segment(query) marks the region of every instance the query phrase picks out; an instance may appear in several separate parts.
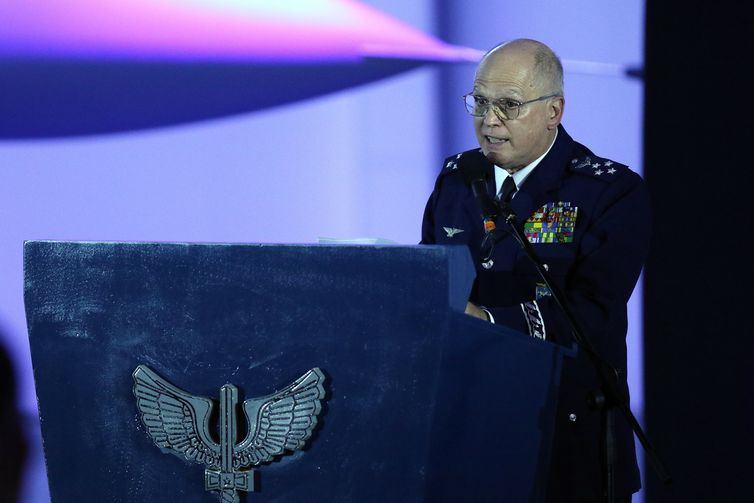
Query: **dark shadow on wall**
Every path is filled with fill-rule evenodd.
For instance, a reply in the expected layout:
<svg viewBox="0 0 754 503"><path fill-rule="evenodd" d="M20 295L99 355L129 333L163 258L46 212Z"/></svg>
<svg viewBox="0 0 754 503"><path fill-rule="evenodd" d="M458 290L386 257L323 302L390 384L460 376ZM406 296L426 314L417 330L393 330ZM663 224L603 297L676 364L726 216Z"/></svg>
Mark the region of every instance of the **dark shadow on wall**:
<svg viewBox="0 0 754 503"><path fill-rule="evenodd" d="M21 418L17 406L17 392L14 371L10 358L4 347L0 343L0 503L14 503L18 501L28 450L26 438L23 432ZM0 341L3 338L0 333Z"/></svg>
<svg viewBox="0 0 754 503"><path fill-rule="evenodd" d="M645 474L647 503L754 502L751 474L754 445L754 410L752 367L754 356L751 315L754 299L752 286L751 205L754 174L752 159L754 128L747 96L753 85L749 70L752 50L752 3L724 0L697 10L680 0L649 0L646 19L645 172L653 207L654 221L652 251L645 270L645 356L645 419L648 432L675 481L665 486L649 471ZM702 106L712 88L715 105L709 108Z"/></svg>

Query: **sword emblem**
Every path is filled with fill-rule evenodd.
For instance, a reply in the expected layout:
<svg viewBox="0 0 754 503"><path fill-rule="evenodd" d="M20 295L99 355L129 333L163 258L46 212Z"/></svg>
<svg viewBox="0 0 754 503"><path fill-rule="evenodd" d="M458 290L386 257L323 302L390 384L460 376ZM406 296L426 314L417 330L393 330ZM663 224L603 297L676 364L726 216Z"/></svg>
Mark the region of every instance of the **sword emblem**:
<svg viewBox="0 0 754 503"><path fill-rule="evenodd" d="M242 470L272 460L277 456L303 448L313 433L325 394L324 386L325 376L319 368L314 368L285 388L268 396L245 400L242 407L248 424L246 437L237 444L237 419L238 389L233 384L225 384L220 388L219 413L219 443L215 441L209 427L214 405L211 399L192 395L172 385L143 364L139 365L132 374L135 383L133 390L142 422L156 446L169 449L191 461L205 465L205 490L218 492L222 503L240 503L239 491L249 492L254 490L254 469Z"/></svg>

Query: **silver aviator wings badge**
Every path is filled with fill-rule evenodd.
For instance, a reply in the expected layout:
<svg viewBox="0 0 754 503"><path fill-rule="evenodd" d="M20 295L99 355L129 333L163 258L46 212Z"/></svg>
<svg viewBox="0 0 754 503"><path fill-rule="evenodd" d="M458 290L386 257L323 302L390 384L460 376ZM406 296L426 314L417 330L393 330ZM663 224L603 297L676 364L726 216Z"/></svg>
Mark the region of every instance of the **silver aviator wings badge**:
<svg viewBox="0 0 754 503"><path fill-rule="evenodd" d="M464 230L462 229L446 227L443 227L447 235L447 237L451 238L460 233L464 232Z"/></svg>
<svg viewBox="0 0 754 503"><path fill-rule="evenodd" d="M248 425L246 438L237 444L237 427L236 406L238 402L238 389L232 384L223 385L220 390L219 444L214 440L209 427L214 403L208 398L192 395L170 384L145 365L139 365L132 374L135 383L133 389L141 419L149 435L158 447L170 449L191 461L205 465L205 491L218 491L222 503L236 503L240 501L238 491L254 491L253 470L241 470L272 460L276 456L303 448L315 429L325 394L324 386L325 376L319 368L312 369L284 389L267 396L244 400L243 409Z"/></svg>

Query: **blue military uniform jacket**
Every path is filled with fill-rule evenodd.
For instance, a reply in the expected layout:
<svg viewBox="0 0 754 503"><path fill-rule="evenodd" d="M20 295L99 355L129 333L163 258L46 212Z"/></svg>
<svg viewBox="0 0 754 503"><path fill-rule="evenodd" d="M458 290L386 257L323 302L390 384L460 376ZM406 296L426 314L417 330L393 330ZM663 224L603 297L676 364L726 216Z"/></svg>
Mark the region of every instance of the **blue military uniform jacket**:
<svg viewBox="0 0 754 503"><path fill-rule="evenodd" d="M565 295L585 333L595 348L618 372L619 383L627 393L626 364L627 302L636 283L648 252L649 230L649 204L647 191L641 178L624 165L596 156L584 146L574 141L560 125L555 144L518 190L510 205L533 248ZM470 301L487 308L498 323L555 343L569 345L573 343L569 326L515 238L507 232L501 232L488 261L480 249L484 234L481 211L468 182L468 173L481 170L488 174L490 193L494 192L493 166L479 150L471 150L447 158L425 209L422 231L422 244L466 244L475 260L477 275ZM588 406L588 394L599 389L597 378L585 355L581 351L576 359L567 359L562 376L548 487L548 501L598 500L601 496L601 414ZM615 479L617 496L628 495L640 488L632 431L620 413L616 413L617 462ZM505 230L506 224L499 217L497 227Z"/></svg>

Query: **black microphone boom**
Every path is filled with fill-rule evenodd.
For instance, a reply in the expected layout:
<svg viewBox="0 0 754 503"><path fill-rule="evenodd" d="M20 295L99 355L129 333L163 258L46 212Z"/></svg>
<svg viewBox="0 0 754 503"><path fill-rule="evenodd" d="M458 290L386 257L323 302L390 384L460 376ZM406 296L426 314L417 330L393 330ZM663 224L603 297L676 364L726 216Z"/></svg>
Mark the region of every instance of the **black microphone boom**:
<svg viewBox="0 0 754 503"><path fill-rule="evenodd" d="M485 220L489 219L494 220L500 213L500 208L498 203L488 194L487 183L483 178L471 180L471 187L480 209Z"/></svg>
<svg viewBox="0 0 754 503"><path fill-rule="evenodd" d="M464 156L459 167L466 183L471 186L472 190L484 219L485 230L487 234L495 229L495 220L500 214L500 207L499 202L489 195L487 186L487 182L494 172L492 162L487 159L481 151L477 151Z"/></svg>

